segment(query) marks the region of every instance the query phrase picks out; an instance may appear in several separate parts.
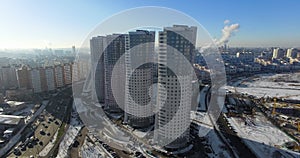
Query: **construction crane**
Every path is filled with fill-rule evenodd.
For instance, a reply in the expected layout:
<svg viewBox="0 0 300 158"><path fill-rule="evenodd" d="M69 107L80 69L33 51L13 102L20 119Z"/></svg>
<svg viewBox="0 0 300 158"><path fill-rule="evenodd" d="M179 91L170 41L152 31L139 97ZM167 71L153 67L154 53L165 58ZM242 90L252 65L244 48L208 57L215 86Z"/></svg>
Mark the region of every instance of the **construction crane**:
<svg viewBox="0 0 300 158"><path fill-rule="evenodd" d="M279 104L278 106L277 102L277 97L273 97L274 104L273 102L272 116L274 116L276 113L276 108L279 107L285 107L288 105L286 104ZM278 97L278 99L282 100L283 99L288 97L284 96L281 96L283 97Z"/></svg>
<svg viewBox="0 0 300 158"><path fill-rule="evenodd" d="M272 116L275 116L276 112L277 102L277 98L272 99L274 100L274 102L272 112Z"/></svg>

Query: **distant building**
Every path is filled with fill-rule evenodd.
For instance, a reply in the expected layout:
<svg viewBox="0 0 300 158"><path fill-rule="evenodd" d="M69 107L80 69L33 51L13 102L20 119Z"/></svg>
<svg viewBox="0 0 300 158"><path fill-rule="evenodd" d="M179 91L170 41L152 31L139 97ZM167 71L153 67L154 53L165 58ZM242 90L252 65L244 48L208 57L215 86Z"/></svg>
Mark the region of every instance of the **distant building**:
<svg viewBox="0 0 300 158"><path fill-rule="evenodd" d="M45 69L43 68L39 68L40 75L41 85L42 92L48 91L47 82L45 71Z"/></svg>
<svg viewBox="0 0 300 158"><path fill-rule="evenodd" d="M19 88L23 88L27 89L31 88L31 82L29 80L29 74L28 67L26 66L22 66L21 68L17 70L17 74L18 86Z"/></svg>
<svg viewBox="0 0 300 158"><path fill-rule="evenodd" d="M90 70L89 71L90 66L89 68L89 62L85 61L76 61L71 64L72 76L72 81L79 81L86 78L87 75Z"/></svg>
<svg viewBox="0 0 300 158"><path fill-rule="evenodd" d="M232 65L228 65L230 64L226 65L225 64L225 68L226 74L235 74L237 71L237 67Z"/></svg>
<svg viewBox="0 0 300 158"><path fill-rule="evenodd" d="M65 85L73 84L72 83L72 68L71 64L64 64L63 68L64 76L64 81Z"/></svg>
<svg viewBox="0 0 300 158"><path fill-rule="evenodd" d="M1 69L1 73L2 83L1 87L5 89L14 88L18 87L17 75L16 70L14 67L10 66L3 66Z"/></svg>
<svg viewBox="0 0 300 158"><path fill-rule="evenodd" d="M294 48L289 48L291 49L287 49L286 57L294 59L297 58L297 55L300 51L299 50Z"/></svg>
<svg viewBox="0 0 300 158"><path fill-rule="evenodd" d="M55 81L56 88L60 88L64 86L64 82L63 67L60 65L58 65L54 67Z"/></svg>
<svg viewBox="0 0 300 158"><path fill-rule="evenodd" d="M72 80L75 82L80 80L81 79L80 74L80 67L79 62L74 62L72 65Z"/></svg>
<svg viewBox="0 0 300 158"><path fill-rule="evenodd" d="M244 62L253 62L254 60L254 54L251 52L238 52L236 55L236 57L240 60Z"/></svg>
<svg viewBox="0 0 300 158"><path fill-rule="evenodd" d="M31 84L33 91L33 93L37 93L42 92L41 80L40 71L39 69L35 68L30 70L29 71L29 75Z"/></svg>
<svg viewBox="0 0 300 158"><path fill-rule="evenodd" d="M58 65L54 67L51 66L47 67L43 67L30 69L25 66L23 66L19 69L17 71L18 85L20 89L32 89L33 93L37 93L55 90L56 88L60 88L64 86L66 84L64 83L71 84L72 82L72 65L70 64L65 64L64 66Z"/></svg>
<svg viewBox="0 0 300 158"><path fill-rule="evenodd" d="M275 59L279 59L284 57L285 55L285 51L283 49L279 48L274 48L273 50L273 54L272 58Z"/></svg>
<svg viewBox="0 0 300 158"><path fill-rule="evenodd" d="M47 86L47 90L50 91L55 90L56 86L55 88L55 78L54 71L53 67L46 67L45 70L45 74Z"/></svg>
<svg viewBox="0 0 300 158"><path fill-rule="evenodd" d="M291 55L294 48L291 48L287 49L286 57L291 58Z"/></svg>

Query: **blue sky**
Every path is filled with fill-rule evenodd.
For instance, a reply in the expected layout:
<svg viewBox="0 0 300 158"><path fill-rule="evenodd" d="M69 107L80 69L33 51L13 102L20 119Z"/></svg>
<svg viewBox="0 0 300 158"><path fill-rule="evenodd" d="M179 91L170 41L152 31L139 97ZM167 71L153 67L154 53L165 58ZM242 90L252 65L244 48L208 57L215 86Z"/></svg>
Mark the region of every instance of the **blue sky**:
<svg viewBox="0 0 300 158"><path fill-rule="evenodd" d="M221 31L224 25L224 20L230 20L231 22L240 24L239 31L231 39L228 45L235 46L248 46L257 47L266 46L299 47L300 41L300 1L294 0L285 1L281 0L267 0L235 1L231 0L221 1L208 0L206 1L192 0L188 1L160 0L131 0L103 1L97 0L93 1L55 0L44 1L32 0L3 0L0 6L0 49L7 48L45 48L46 46L55 48L70 47L73 45L79 46L89 32L93 30L99 23L110 16L126 9L143 6L160 6L175 9L185 13L194 18L206 28L213 38L220 38L222 34Z"/></svg>

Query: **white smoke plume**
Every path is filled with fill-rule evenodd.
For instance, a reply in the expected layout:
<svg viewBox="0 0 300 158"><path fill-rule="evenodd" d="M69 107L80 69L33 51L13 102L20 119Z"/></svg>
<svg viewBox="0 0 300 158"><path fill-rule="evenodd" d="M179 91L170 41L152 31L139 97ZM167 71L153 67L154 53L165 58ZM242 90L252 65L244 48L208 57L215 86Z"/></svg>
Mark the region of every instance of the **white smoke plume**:
<svg viewBox="0 0 300 158"><path fill-rule="evenodd" d="M226 25L230 23L230 20L225 20L224 23L224 25Z"/></svg>
<svg viewBox="0 0 300 158"><path fill-rule="evenodd" d="M220 45L227 44L229 41L230 37L234 35L235 32L237 32L240 26L238 23L234 24L229 24L230 22L229 20L225 20L224 23L225 26L223 27L222 32L222 37L218 40L216 40L216 44L219 46Z"/></svg>

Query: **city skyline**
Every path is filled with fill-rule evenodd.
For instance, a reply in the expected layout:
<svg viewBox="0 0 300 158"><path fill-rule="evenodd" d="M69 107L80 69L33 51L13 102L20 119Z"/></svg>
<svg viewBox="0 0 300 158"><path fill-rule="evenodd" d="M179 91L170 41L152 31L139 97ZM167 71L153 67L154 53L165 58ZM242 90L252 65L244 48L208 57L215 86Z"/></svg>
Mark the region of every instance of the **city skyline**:
<svg viewBox="0 0 300 158"><path fill-rule="evenodd" d="M70 1L5 0L0 7L0 76L0 157L82 157L117 158L190 157L229 158L300 157L300 31L298 31L300 10L300 1L292 0L285 2L277 0L227 1L180 1L160 0Z"/></svg>
<svg viewBox="0 0 300 158"><path fill-rule="evenodd" d="M77 48L73 46L72 51L51 49L34 50L34 55L0 58L0 104L2 119L0 133L0 156L15 157L32 157L48 155L62 157L77 154L83 157L135 157L139 158L152 157L200 157L272 157L276 155L283 157L298 157L300 149L299 143L300 137L299 103L300 49L264 48L245 49L228 47L227 43L232 33L240 27L237 23L224 28L222 37L216 41L219 47L198 50L202 55L194 51L199 27L191 25L176 25L163 27L156 38L154 32L140 29L123 34L114 33L103 36L98 35L88 38L91 54L79 53L74 57ZM154 52L155 39L159 40L157 53Z"/></svg>
<svg viewBox="0 0 300 158"><path fill-rule="evenodd" d="M299 14L297 7L300 2L294 1L283 2L275 1L260 1L242 2L238 3L233 1L229 2L202 2L192 1L193 5L181 5L181 3L172 1L134 1L126 2L118 1L118 5L114 2L99 2L95 1L72 3L69 1L60 2L54 1L48 2L24 1L5 1L0 8L1 12L2 25L0 41L0 49L37 48L68 48L73 45L80 47L82 42L89 32L96 27L99 23L113 15L127 9L144 6L157 6L171 8L184 13L192 17L200 23L209 32L213 39L220 39L222 36L222 31L224 24L230 21L230 24L240 24L239 31L233 36L228 44L234 47L299 47L300 38L299 40L300 32L296 30L299 23L296 19Z"/></svg>

